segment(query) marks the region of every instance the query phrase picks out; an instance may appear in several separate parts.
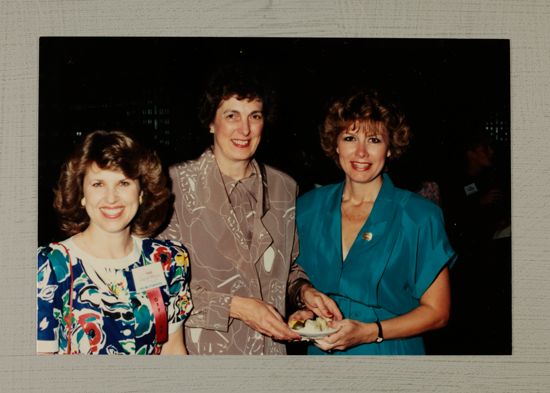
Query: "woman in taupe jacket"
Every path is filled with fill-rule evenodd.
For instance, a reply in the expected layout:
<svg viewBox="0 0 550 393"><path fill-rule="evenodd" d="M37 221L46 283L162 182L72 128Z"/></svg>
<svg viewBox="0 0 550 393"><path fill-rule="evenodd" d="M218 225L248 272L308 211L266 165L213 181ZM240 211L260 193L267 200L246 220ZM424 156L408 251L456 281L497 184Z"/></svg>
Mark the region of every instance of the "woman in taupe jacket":
<svg viewBox="0 0 550 393"><path fill-rule="evenodd" d="M278 170L257 162L253 157L260 142L265 119L269 118L269 97L253 74L234 67L228 67L215 74L206 90L201 111L201 122L213 135L213 146L205 151L198 159L174 165L170 169L175 197L174 213L168 227L162 236L183 242L189 249L191 260L191 291L194 308L185 325L185 340L189 354L286 354L284 342L301 338L285 323L285 302L297 308L308 308L318 315L338 320L342 317L335 303L329 298L312 287L306 274L295 262L298 251L298 242L295 226L295 202L297 187L293 179Z"/></svg>

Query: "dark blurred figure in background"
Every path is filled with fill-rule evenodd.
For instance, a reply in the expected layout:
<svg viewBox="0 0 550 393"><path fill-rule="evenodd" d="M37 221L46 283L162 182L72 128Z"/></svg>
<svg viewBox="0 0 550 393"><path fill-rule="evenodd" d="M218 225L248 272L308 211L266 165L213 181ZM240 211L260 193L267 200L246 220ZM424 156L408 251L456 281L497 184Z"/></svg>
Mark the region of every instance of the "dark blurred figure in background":
<svg viewBox="0 0 550 393"><path fill-rule="evenodd" d="M451 280L453 289L451 318L447 329L431 335L427 344L427 353L484 354L511 354L511 193L509 160L505 160L505 152L499 152L492 140L483 131L460 136L464 142L457 146L458 161L462 164L457 167L458 171L442 178L442 197L447 229L452 244L458 254L458 260L451 272Z"/></svg>
<svg viewBox="0 0 550 393"><path fill-rule="evenodd" d="M432 149L425 149L428 144L420 140L415 139L409 151L398 161L391 163L390 171L395 179L394 184L399 187L416 193L428 199L437 205L441 207L443 203L441 196L440 182L442 167L440 163L443 159L439 156L439 152ZM420 149L420 145L424 150Z"/></svg>
<svg viewBox="0 0 550 393"><path fill-rule="evenodd" d="M463 156L464 162L463 171L460 175L460 184L455 184L456 188L450 196L449 217L452 218L459 244L466 252L474 253L477 248L484 245L498 233L502 234L507 231L507 236L510 237L510 192L509 175L507 181L505 176L507 172L505 168L501 168L497 160L496 151L490 139L482 134L477 134L467 140L463 148Z"/></svg>

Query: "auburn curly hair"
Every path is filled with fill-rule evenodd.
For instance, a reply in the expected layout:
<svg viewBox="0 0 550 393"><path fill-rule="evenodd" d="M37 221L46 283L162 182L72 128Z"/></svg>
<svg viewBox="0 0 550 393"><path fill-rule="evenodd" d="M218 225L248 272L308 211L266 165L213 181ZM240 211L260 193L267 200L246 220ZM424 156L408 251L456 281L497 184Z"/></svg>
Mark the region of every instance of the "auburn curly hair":
<svg viewBox="0 0 550 393"><path fill-rule="evenodd" d="M335 101L329 108L328 113L320 130L321 147L327 156L332 159L340 166L338 154L336 150L338 137L343 131L359 123L367 123L368 129L374 130L381 126L388 132L389 141L390 159L395 159L402 155L408 146L411 136L410 128L406 121L404 114L394 105L384 102L376 90L358 92L351 95Z"/></svg>
<svg viewBox="0 0 550 393"><path fill-rule="evenodd" d="M169 206L169 200L171 193L167 185L167 180L158 157L154 152L146 149L128 134L121 131L107 131L99 130L89 133L62 166L57 185L54 191L54 201L53 206L58 215L61 230L70 236L77 234L88 227L90 219L80 202L83 196L83 179L88 168L94 163L101 169L120 171L130 179L137 180L143 193L142 202L130 225L131 233L140 236L152 236L164 222Z"/></svg>

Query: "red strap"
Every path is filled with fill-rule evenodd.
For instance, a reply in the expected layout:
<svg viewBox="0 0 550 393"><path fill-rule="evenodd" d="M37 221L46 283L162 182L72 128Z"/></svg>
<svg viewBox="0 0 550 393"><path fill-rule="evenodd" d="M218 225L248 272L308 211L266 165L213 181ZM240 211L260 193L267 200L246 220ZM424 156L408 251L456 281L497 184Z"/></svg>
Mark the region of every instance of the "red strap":
<svg viewBox="0 0 550 393"><path fill-rule="evenodd" d="M147 290L146 294L151 303L155 320L155 325L157 344L162 344L168 340L168 326L166 310L160 290L158 287ZM64 317L67 328L67 353L71 355L71 332L73 313L73 301L72 297L74 279L73 274L71 257L68 249L61 243L53 243L62 246L69 259L70 282L69 295L69 313Z"/></svg>
<svg viewBox="0 0 550 393"><path fill-rule="evenodd" d="M146 291L146 294L153 308L153 312L155 320L155 328L156 332L157 344L162 344L168 340L168 326L166 310L164 302L159 287L155 288L152 288Z"/></svg>

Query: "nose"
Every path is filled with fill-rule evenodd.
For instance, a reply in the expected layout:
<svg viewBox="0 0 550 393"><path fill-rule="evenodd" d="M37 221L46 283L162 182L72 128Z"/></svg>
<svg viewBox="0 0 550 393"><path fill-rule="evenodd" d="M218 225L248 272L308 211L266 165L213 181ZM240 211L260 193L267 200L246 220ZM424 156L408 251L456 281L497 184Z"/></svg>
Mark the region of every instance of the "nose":
<svg viewBox="0 0 550 393"><path fill-rule="evenodd" d="M357 144L356 151L357 155L362 158L367 156L368 152L367 151L366 144L361 141Z"/></svg>
<svg viewBox="0 0 550 393"><path fill-rule="evenodd" d="M245 136L247 136L251 133L249 121L248 119L244 119L241 123L241 125L240 132Z"/></svg>
<svg viewBox="0 0 550 393"><path fill-rule="evenodd" d="M117 191L115 187L107 187L106 192L105 199L106 197L106 202L111 204L116 202L118 197L118 195Z"/></svg>

